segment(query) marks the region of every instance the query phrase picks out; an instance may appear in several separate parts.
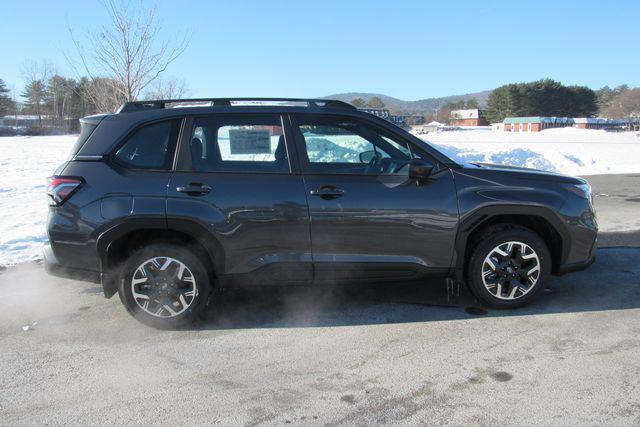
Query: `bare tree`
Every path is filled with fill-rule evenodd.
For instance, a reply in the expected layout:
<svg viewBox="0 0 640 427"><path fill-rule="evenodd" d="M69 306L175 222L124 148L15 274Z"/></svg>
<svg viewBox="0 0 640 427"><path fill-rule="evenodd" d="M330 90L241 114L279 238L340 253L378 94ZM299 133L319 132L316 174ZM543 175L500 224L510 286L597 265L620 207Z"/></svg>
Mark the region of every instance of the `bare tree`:
<svg viewBox="0 0 640 427"><path fill-rule="evenodd" d="M172 78L167 79L159 78L152 84L150 89L145 92L144 98L149 100L158 99L178 99L186 97L190 92L184 79Z"/></svg>
<svg viewBox="0 0 640 427"><path fill-rule="evenodd" d="M45 81L53 74L57 72L56 68L50 61L42 59L41 61L29 60L23 62L20 67L21 77L25 80L27 84L31 82L36 80Z"/></svg>
<svg viewBox="0 0 640 427"><path fill-rule="evenodd" d="M75 61L68 57L73 68L87 75L94 84L89 94L93 98L92 102L99 108L107 107L109 112L115 110L121 102L135 100L158 79L161 74L186 50L191 37L187 32L181 37L160 41L162 35L161 28L156 18L156 7L145 10L141 5L135 8L123 0L105 0L104 5L109 17L108 24L96 31L88 31L84 44L76 37L70 27L69 32L76 49ZM109 99L105 99L106 94L110 94Z"/></svg>
<svg viewBox="0 0 640 427"><path fill-rule="evenodd" d="M85 98L89 110L95 113L102 112L116 111L121 104L127 100L121 93L119 89L120 83L113 79L102 77L92 77L83 82L81 93Z"/></svg>
<svg viewBox="0 0 640 427"><path fill-rule="evenodd" d="M604 117L615 118L636 118L640 117L640 88L635 88L631 89L627 89L623 90L617 95L613 97L608 106L604 112Z"/></svg>

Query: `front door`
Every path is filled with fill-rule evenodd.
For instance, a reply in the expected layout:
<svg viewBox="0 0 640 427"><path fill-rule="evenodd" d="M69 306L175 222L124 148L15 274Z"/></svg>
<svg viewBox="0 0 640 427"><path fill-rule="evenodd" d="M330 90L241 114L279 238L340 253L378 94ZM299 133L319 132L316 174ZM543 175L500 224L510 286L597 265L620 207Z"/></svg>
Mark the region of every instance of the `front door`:
<svg viewBox="0 0 640 427"><path fill-rule="evenodd" d="M300 114L294 118L294 125L309 204L315 277L317 282L339 282L343 281L416 279L424 276L445 274L451 265L458 214L455 188L451 171L440 165L423 150L382 127L348 117L326 117ZM409 161L417 158L434 163L435 171L428 181L419 183L408 178Z"/></svg>
<svg viewBox="0 0 640 427"><path fill-rule="evenodd" d="M300 174L293 174L290 163L290 146L280 115L229 115L219 114L215 116L188 118L181 143L178 164L169 184L167 203L167 216L170 229L178 229L186 223L195 222L215 251L216 276L223 283L288 284L306 284L312 281L311 247L308 211L304 185Z"/></svg>

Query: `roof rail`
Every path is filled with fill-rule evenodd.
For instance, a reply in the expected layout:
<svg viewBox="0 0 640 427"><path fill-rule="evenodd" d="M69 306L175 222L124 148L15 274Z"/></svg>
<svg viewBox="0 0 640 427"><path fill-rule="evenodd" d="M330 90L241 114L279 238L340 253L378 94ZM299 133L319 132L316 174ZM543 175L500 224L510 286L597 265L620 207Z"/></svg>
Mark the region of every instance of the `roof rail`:
<svg viewBox="0 0 640 427"><path fill-rule="evenodd" d="M275 105L290 106L299 106L311 108L326 108L355 109L357 108L343 101L326 99L279 98L195 98L191 99L174 99L125 102L116 113L123 113L155 109L161 109L181 107L196 106L258 106L262 105L269 106ZM297 105L285 105L287 104L299 104Z"/></svg>

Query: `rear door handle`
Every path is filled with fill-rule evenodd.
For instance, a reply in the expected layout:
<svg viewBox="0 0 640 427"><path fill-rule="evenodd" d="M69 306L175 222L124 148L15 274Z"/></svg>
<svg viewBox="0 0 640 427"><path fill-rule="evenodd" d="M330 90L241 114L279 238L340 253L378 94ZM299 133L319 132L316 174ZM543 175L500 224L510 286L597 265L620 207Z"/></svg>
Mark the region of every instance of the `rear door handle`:
<svg viewBox="0 0 640 427"><path fill-rule="evenodd" d="M316 189L310 191L310 195L320 197L326 200L337 198L343 196L345 192L344 190L331 185L326 185Z"/></svg>
<svg viewBox="0 0 640 427"><path fill-rule="evenodd" d="M209 193L212 189L212 187L203 184L193 183L188 184L190 185L177 187L176 190L178 192L186 193L189 195L201 195Z"/></svg>

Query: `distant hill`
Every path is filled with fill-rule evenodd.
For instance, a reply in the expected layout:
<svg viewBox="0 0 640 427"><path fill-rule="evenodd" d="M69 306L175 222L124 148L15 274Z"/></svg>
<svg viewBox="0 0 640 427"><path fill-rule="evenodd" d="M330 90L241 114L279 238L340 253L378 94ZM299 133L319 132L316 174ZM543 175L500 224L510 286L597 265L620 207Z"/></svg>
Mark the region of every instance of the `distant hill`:
<svg viewBox="0 0 640 427"><path fill-rule="evenodd" d="M441 107L448 102L454 102L462 99L467 100L473 98L477 99L481 107L486 106L487 100L492 91L489 90L480 92L436 98L431 98L413 101L408 101L402 100L381 94L369 93L361 93L357 92L336 94L323 97L327 99L335 99L348 102L356 98L361 98L367 101L372 97L378 96L388 109L408 114L418 114L422 115L435 110Z"/></svg>

